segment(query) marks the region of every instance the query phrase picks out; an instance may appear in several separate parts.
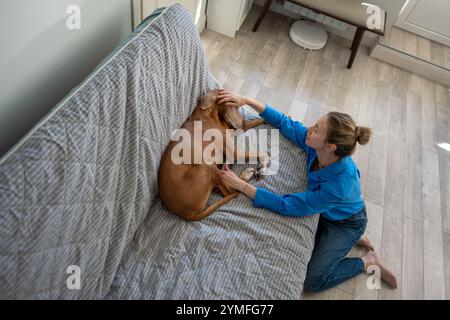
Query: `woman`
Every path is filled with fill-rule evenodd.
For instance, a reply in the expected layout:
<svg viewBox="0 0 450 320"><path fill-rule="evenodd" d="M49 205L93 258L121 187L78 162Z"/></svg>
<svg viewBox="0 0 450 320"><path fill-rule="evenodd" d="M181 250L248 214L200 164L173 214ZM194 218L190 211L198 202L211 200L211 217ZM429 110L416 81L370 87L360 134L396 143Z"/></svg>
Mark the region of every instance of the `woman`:
<svg viewBox="0 0 450 320"><path fill-rule="evenodd" d="M216 101L230 107L238 107L247 104L260 114L268 123L280 130L283 135L294 142L307 153L308 171L308 191L294 194L279 195L268 191L263 188L257 188L243 181L225 165L221 173L229 187L240 191L252 199L254 207L262 207L283 215L300 217L320 213L319 223L315 241L315 246L308 267L304 286L306 291L319 292L333 287L368 270L369 266L378 266L382 279L393 288L397 288L397 280L394 274L384 266L367 237L363 236L367 224L366 207L361 196L360 175L358 168L350 156L354 153L357 143L362 145L368 143L371 133L369 128L357 126L355 122L349 115L337 112L331 112L320 117L315 125L307 128L273 108L252 99L221 90ZM350 250L358 244L369 250L362 258L357 257L345 258Z"/></svg>

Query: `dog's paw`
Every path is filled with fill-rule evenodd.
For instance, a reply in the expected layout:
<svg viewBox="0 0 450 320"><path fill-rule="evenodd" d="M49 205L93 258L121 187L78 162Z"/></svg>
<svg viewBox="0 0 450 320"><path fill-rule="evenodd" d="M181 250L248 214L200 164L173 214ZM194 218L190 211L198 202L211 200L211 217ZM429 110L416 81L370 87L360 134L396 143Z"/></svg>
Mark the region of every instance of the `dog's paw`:
<svg viewBox="0 0 450 320"><path fill-rule="evenodd" d="M241 179L247 182L251 180L255 174L256 170L256 169L252 167L248 167L241 173L240 178Z"/></svg>
<svg viewBox="0 0 450 320"><path fill-rule="evenodd" d="M257 168L257 170L260 170L264 168L268 168L270 166L271 162L270 154L267 153L261 160L260 158L260 162Z"/></svg>
<svg viewBox="0 0 450 320"><path fill-rule="evenodd" d="M262 177L262 176L267 175L267 174L269 170L267 167L258 167L255 172L255 177L258 182Z"/></svg>
<svg viewBox="0 0 450 320"><path fill-rule="evenodd" d="M270 155L268 152L260 161L259 165L257 167L255 174L255 176L258 182L260 180L262 176L266 175L269 169L268 169L271 163L271 160Z"/></svg>

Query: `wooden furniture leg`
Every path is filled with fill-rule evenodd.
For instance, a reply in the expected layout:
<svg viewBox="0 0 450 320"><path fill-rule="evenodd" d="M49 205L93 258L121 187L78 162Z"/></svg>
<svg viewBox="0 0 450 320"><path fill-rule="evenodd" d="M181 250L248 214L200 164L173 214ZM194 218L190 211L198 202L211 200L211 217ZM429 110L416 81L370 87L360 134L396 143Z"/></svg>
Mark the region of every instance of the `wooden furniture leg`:
<svg viewBox="0 0 450 320"><path fill-rule="evenodd" d="M253 27L253 32L256 32L263 18L264 18L268 11L270 7L274 0L266 0L265 4L264 5L261 13Z"/></svg>
<svg viewBox="0 0 450 320"><path fill-rule="evenodd" d="M355 33L351 48L351 53L349 61L347 67L348 68L350 69L352 66L357 53L363 37L365 30L362 28L358 27Z"/></svg>

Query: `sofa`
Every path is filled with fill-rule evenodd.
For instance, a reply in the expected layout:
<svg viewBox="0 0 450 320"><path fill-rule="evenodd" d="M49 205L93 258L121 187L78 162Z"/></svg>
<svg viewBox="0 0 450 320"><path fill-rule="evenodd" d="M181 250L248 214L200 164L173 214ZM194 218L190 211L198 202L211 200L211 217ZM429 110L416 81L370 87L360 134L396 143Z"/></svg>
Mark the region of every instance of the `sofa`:
<svg viewBox="0 0 450 320"><path fill-rule="evenodd" d="M180 127L196 106L201 95L221 86L210 72L198 32L189 12L180 4L156 10L81 83L59 103L24 137L0 159L0 299L300 299L307 266L312 252L318 217L291 218L253 207L250 199L241 194L204 220L196 222L185 221L165 209L158 196L158 167L163 152L175 130ZM279 162L279 172L252 183L280 193L306 191L306 154L280 135L276 158ZM249 145L262 129L274 129L264 125L238 136L240 145ZM240 110L247 119L259 116L245 107ZM248 164L235 164L232 169L239 174ZM217 201L221 196L214 193L210 201Z"/></svg>

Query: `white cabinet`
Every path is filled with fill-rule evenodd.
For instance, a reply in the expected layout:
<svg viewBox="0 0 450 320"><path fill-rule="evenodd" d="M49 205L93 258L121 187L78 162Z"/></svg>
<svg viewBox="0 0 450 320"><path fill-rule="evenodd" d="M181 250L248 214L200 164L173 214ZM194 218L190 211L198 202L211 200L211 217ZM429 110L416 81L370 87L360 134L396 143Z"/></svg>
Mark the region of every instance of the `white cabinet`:
<svg viewBox="0 0 450 320"><path fill-rule="evenodd" d="M207 10L207 28L213 31L226 35L230 37L234 37L236 33L240 28L251 9L253 4L253 0L209 0Z"/></svg>

